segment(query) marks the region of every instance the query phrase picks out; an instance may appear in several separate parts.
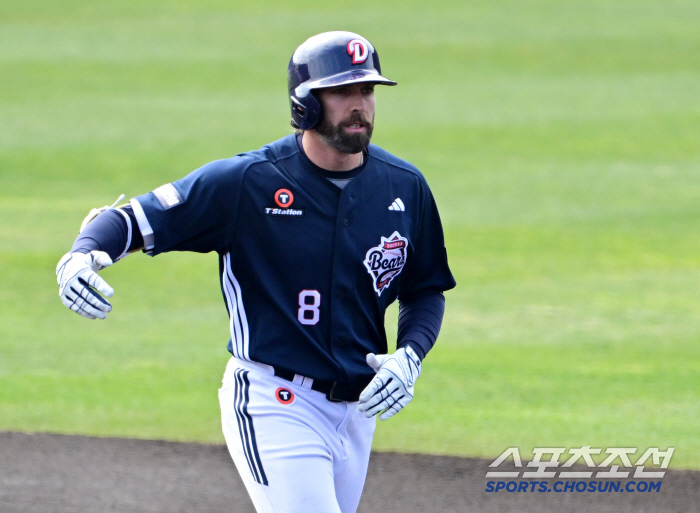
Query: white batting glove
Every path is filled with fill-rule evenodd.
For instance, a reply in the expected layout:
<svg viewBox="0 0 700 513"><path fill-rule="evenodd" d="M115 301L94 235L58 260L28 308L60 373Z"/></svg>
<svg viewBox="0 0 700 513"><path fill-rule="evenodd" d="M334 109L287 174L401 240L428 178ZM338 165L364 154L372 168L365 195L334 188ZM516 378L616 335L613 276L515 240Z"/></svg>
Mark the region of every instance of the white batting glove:
<svg viewBox="0 0 700 513"><path fill-rule="evenodd" d="M364 413L368 418L383 412L379 417L380 420L385 420L396 414L412 400L415 382L421 371L421 360L410 346L399 348L394 354L377 355L370 353L366 356L367 363L378 373L361 394L359 400L358 410Z"/></svg>
<svg viewBox="0 0 700 513"><path fill-rule="evenodd" d="M113 297L114 291L96 272L112 264L112 260L107 253L100 251L92 251L86 254L78 253L68 253L62 257L57 266L56 272L59 289L59 295L64 305L80 315L89 319L105 319L112 308L111 304L98 294L95 290L109 297Z"/></svg>

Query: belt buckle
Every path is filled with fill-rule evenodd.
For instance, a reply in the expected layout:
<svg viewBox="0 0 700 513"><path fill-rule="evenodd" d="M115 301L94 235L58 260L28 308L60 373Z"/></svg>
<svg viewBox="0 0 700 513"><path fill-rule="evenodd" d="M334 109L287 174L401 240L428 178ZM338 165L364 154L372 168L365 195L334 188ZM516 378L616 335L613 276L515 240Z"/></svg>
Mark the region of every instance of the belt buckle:
<svg viewBox="0 0 700 513"><path fill-rule="evenodd" d="M329 392L328 392L326 396L329 401L334 402L343 402L343 399L336 398L334 397L334 393L338 384L338 382L333 382L332 386Z"/></svg>

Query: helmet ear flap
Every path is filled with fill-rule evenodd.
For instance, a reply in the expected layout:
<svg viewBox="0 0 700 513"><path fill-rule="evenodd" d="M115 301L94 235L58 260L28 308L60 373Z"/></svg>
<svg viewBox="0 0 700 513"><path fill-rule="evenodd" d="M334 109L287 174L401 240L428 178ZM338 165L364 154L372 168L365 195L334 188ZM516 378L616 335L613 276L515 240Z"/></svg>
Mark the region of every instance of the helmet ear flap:
<svg viewBox="0 0 700 513"><path fill-rule="evenodd" d="M303 130L308 130L314 128L320 119L321 113L321 105L313 93L309 92L306 96L299 98L293 95L290 98L292 117L292 123L297 125L297 127Z"/></svg>

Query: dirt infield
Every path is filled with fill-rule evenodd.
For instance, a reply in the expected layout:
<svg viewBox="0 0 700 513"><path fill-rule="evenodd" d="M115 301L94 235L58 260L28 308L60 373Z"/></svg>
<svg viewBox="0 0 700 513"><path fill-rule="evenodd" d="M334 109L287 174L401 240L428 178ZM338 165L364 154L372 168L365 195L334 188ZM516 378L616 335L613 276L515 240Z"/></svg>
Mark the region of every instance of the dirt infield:
<svg viewBox="0 0 700 513"><path fill-rule="evenodd" d="M255 513L225 447L216 445L42 434L0 432L0 512L5 513L199 513L220 512ZM546 512L700 512L700 472L670 470L663 479L660 491L627 493L575 492L552 493L528 492L486 492L485 474L490 461L463 458L387 453L373 453L359 513Z"/></svg>

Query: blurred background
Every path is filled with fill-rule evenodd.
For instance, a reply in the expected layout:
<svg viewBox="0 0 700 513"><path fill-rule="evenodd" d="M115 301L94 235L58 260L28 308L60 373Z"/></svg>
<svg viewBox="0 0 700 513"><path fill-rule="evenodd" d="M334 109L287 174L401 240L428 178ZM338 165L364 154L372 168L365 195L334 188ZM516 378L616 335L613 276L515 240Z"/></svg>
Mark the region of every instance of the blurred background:
<svg viewBox="0 0 700 513"><path fill-rule="evenodd" d="M219 289L216 254L133 255L101 274L116 290L109 320L90 322L65 310L58 297L54 270L90 208L112 203L123 192L129 199L181 177L205 163L259 147L290 133L285 68L294 49L310 35L329 30L357 31L378 47L384 74L400 83L397 88L378 88L375 143L418 166L428 179L441 211L450 263L459 286L449 293L442 335L427 359L411 407L378 427L375 449L495 458L508 447L519 446L524 457L534 447L677 447L671 467L700 468L700 238L700 2L687 0L456 0L331 3L266 1L4 0L0 5L0 429L222 443L217 392L227 358L228 322ZM387 331L395 337L396 308L387 315Z"/></svg>

